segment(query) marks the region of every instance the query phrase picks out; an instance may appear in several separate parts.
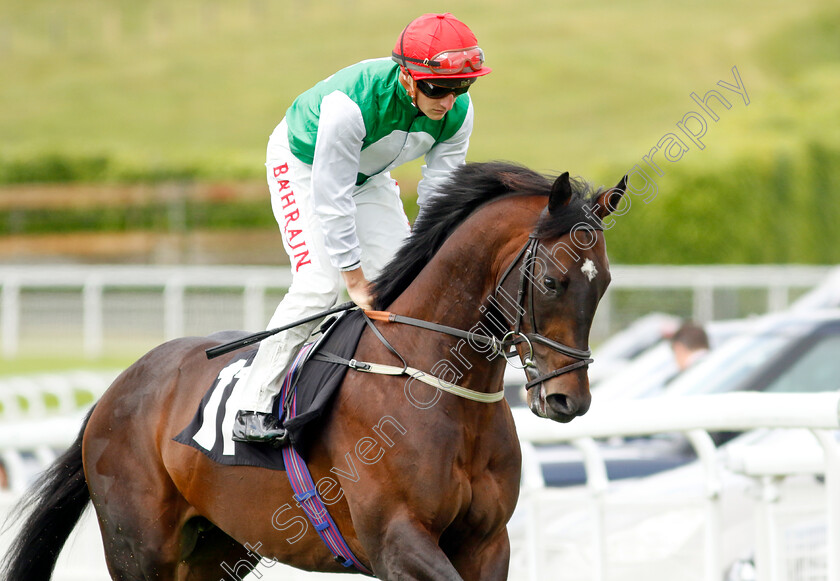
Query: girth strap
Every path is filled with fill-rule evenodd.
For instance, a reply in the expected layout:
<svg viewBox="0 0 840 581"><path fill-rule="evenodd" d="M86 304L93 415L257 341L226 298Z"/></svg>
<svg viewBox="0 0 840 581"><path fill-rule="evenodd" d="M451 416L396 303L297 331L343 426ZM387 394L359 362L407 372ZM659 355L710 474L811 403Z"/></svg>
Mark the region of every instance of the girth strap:
<svg viewBox="0 0 840 581"><path fill-rule="evenodd" d="M347 544L335 522L332 518L319 493L306 463L292 444L282 448L282 453L288 478L294 494L294 498L303 510L316 531L336 560L346 568L353 567L366 575L373 576L372 572L359 561ZM312 343L304 346L298 354L291 368L284 379L281 389L281 398L289 404L286 410L286 421L295 418L297 414L295 380L301 368L301 364L306 358Z"/></svg>

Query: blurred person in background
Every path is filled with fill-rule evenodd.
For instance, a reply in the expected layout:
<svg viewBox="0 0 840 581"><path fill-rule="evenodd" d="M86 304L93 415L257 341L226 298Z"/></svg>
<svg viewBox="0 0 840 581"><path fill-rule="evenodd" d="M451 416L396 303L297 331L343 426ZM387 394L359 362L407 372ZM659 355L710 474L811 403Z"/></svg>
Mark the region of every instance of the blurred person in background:
<svg viewBox="0 0 840 581"><path fill-rule="evenodd" d="M390 176L391 169L422 156L426 157L417 191L420 215L439 184L465 162L474 115L468 89L478 78L490 72L474 34L463 22L449 14L426 14L410 22L397 39L391 58L366 60L339 71L297 97L269 139L266 167L272 205L292 267L293 283L268 324L270 330L331 308L337 301L342 279L353 302L363 309L371 309L369 283L392 257L410 231L397 184ZM285 430L271 409L293 357L319 322L314 320L263 340L240 393L240 404L233 428L234 441L285 441Z"/></svg>
<svg viewBox="0 0 840 581"><path fill-rule="evenodd" d="M691 322L686 322L678 329L670 339L671 347L673 351L674 357L680 372L684 371L708 353L709 347L709 339L703 327Z"/></svg>

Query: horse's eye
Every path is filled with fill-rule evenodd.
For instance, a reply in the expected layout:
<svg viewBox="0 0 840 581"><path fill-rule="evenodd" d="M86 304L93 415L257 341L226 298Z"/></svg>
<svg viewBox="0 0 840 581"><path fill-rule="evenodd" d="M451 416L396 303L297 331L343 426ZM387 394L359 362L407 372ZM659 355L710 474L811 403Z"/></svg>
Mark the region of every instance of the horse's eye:
<svg viewBox="0 0 840 581"><path fill-rule="evenodd" d="M551 277L545 277L543 283L544 286L548 289L553 290L557 290L558 286L558 281L555 279Z"/></svg>

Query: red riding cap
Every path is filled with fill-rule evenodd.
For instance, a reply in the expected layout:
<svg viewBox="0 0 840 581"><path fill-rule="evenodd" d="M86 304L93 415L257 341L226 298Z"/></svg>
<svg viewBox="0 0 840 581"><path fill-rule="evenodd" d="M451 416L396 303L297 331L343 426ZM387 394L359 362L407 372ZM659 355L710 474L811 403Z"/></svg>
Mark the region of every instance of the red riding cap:
<svg viewBox="0 0 840 581"><path fill-rule="evenodd" d="M443 14L426 14L417 18L407 25L397 40L392 55L393 60L400 64L404 70L416 80L425 79L434 82L461 79L473 79L490 73L491 69L484 65L484 53L478 46L476 37L466 25L449 13ZM446 82L447 87L452 83Z"/></svg>

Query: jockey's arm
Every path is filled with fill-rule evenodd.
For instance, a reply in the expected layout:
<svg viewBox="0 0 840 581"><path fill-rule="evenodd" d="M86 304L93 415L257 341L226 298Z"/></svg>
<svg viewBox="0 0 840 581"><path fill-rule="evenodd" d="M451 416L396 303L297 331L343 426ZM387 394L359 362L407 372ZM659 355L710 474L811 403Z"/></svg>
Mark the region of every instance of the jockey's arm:
<svg viewBox="0 0 840 581"><path fill-rule="evenodd" d="M325 247L333 267L346 272L360 267L361 251L355 225L356 207L352 196L359 169L361 152L365 129L360 109L346 96L339 91L323 97L312 167L312 196L313 208L323 232Z"/></svg>

